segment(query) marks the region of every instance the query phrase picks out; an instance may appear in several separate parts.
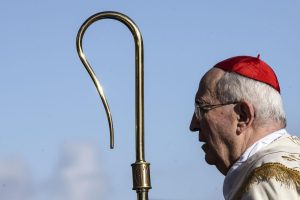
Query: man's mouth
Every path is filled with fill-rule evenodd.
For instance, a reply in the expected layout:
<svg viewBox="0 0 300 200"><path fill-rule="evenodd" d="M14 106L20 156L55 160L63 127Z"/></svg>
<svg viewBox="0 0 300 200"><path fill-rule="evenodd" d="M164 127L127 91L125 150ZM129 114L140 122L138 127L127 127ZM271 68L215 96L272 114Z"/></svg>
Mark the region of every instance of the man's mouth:
<svg viewBox="0 0 300 200"><path fill-rule="evenodd" d="M205 143L204 143L201 148L202 148L204 152L206 152L208 148L208 145Z"/></svg>

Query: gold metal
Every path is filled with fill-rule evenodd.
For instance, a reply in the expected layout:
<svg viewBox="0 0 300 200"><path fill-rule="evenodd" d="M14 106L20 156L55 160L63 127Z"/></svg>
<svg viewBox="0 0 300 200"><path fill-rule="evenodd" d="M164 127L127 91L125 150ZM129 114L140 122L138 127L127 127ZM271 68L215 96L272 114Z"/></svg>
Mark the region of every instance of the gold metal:
<svg viewBox="0 0 300 200"><path fill-rule="evenodd" d="M134 176L133 177L133 190L147 189L151 189L150 180L150 164L145 162L137 162L133 164L132 165L132 172Z"/></svg>
<svg viewBox="0 0 300 200"><path fill-rule="evenodd" d="M110 133L110 148L114 148L114 134L113 123L111 114L110 109L108 104L103 90L101 85L96 76L92 68L88 62L83 52L82 47L82 39L87 28L93 23L99 20L104 19L113 19L117 20L121 22L127 26L131 32L134 38L135 44L135 96L136 128L136 162L132 164L133 180L133 190L136 190L138 200L148 200L148 190L151 189L150 174L150 163L145 162L144 149L144 92L143 49L143 42L141 34L137 26L130 18L125 15L121 13L110 11L98 13L90 17L83 23L78 32L76 42L77 51L80 58L82 62L93 81L100 96L105 109L109 125Z"/></svg>

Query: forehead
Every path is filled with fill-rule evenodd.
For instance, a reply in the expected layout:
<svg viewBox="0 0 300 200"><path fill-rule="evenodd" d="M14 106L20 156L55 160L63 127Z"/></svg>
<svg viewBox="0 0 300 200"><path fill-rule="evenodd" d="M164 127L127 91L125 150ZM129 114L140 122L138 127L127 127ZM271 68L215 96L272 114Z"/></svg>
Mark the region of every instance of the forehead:
<svg viewBox="0 0 300 200"><path fill-rule="evenodd" d="M216 100L215 88L217 83L224 74L224 71L218 68L212 68L204 75L199 84L199 87L195 97L195 100L196 102L211 103Z"/></svg>

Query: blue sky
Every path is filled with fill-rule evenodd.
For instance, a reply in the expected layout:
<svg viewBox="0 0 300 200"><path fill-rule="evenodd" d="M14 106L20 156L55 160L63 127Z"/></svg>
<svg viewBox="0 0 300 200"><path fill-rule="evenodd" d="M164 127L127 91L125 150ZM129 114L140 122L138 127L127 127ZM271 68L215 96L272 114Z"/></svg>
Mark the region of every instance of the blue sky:
<svg viewBox="0 0 300 200"><path fill-rule="evenodd" d="M145 53L145 106L146 160L151 163L152 189L149 194L151 200L171 200L222 199L222 186L223 176L212 166L206 165L197 134L189 133L188 127L193 111L194 96L201 76L213 65L219 61L235 55L249 55L256 56L259 52L262 59L272 66L277 74L281 87L288 123L288 132L300 136L299 114L300 34L299 18L300 2L295 0L279 1L157 1L68 1L33 1L1 1L0 12L1 31L0 36L1 49L0 86L1 95L0 104L0 197L4 200L37 200L54 200L135 199L135 192L131 191L132 185L130 164L134 162L134 48L132 36L124 25L116 21L106 20L94 24L86 32L83 46L88 59L104 87L114 120L115 132L115 150L109 150L109 132L103 106L91 81L76 53L75 38L80 25L90 16L98 12L110 10L122 12L134 20L143 34Z"/></svg>

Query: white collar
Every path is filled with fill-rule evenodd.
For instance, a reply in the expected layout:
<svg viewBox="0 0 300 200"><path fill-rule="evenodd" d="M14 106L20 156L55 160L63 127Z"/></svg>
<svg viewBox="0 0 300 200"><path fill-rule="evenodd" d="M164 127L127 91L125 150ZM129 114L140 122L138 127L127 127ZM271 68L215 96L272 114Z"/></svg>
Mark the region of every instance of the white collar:
<svg viewBox="0 0 300 200"><path fill-rule="evenodd" d="M237 168L245 162L253 155L263 148L264 147L283 136L288 134L286 130L287 129L281 129L279 130L274 132L264 137L257 141L245 151L237 161L232 165L227 174L224 181L223 188L223 193L226 200L227 195L228 196L231 189L231 186L230 181L233 177L230 176Z"/></svg>
<svg viewBox="0 0 300 200"><path fill-rule="evenodd" d="M287 131L285 129L281 129L279 130L274 132L264 137L257 141L244 152L239 159L239 160L236 161L229 170L227 174L228 175L233 171L236 169L250 157L260 150L261 149L269 144L275 140L281 137L286 134L287 134Z"/></svg>

